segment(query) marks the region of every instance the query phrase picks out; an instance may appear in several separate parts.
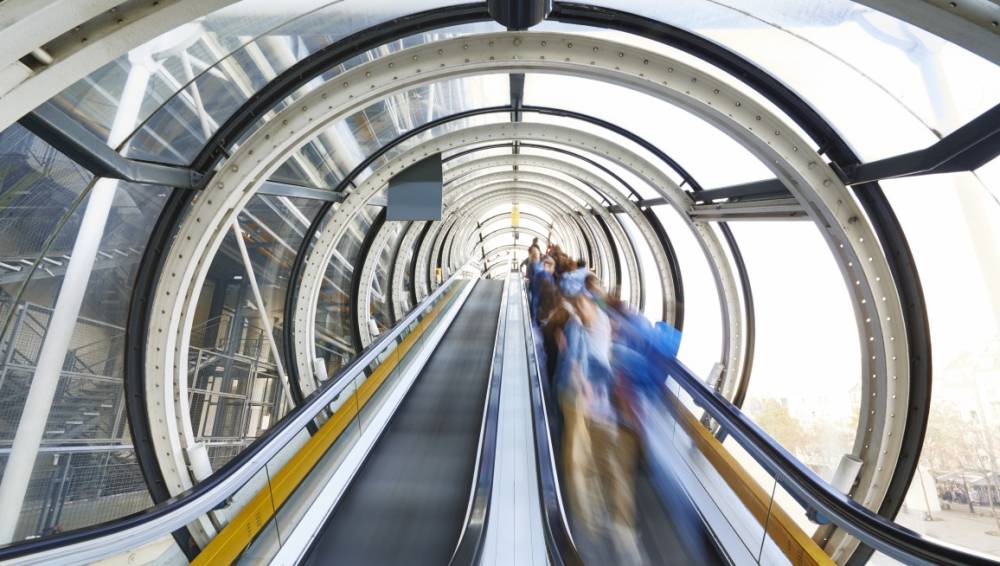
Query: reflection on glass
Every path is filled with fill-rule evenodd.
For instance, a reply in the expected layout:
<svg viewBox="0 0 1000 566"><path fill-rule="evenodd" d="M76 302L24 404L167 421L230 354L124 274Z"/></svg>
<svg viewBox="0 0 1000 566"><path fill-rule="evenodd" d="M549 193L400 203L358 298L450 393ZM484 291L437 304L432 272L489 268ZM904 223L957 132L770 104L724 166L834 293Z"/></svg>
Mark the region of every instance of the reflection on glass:
<svg viewBox="0 0 1000 566"><path fill-rule="evenodd" d="M756 334L753 370L743 409L766 431L794 455L825 479L830 480L842 456L853 451L861 397L861 357L858 333L848 290L826 242L811 222L756 221L729 223L745 260L753 292Z"/></svg>
<svg viewBox="0 0 1000 566"><path fill-rule="evenodd" d="M0 178L0 224L0 311L7 326L0 348L0 464L5 482L15 485L13 466L20 465L29 475L19 511L6 499L8 517L17 522L7 540L19 540L87 526L141 510L151 502L132 447L125 416L124 373L125 327L135 273L151 229L170 190L161 187L112 182L102 190L110 202L102 214L92 211L84 222L84 213L91 203L90 176L16 125L0 135L0 152L8 158ZM26 401L46 355L62 358L39 445L30 446L32 458L9 461L19 424L39 413L24 413ZM65 284L85 289L80 307L74 313L56 300ZM87 259L90 269L86 280L66 281L66 273L75 253L77 265ZM91 259L74 248L84 232L92 239L96 229L99 242ZM49 341L68 330L69 340L65 350L53 354ZM57 309L66 313L71 326L56 328L51 323ZM104 229L94 221L100 217Z"/></svg>
<svg viewBox="0 0 1000 566"><path fill-rule="evenodd" d="M239 215L238 220L253 272L245 265L233 232L229 231L210 268L201 292L198 314L192 327L189 354L191 420L197 441L206 444L213 469L218 469L277 421L288 408L282 389L278 361L272 355L272 342L281 348L284 331L284 305L289 273L306 229L319 208L319 201L256 194ZM252 292L251 277L257 283L266 312L261 312ZM291 360L283 352L280 361L285 369ZM272 336L267 336L267 322L272 329Z"/></svg>
<svg viewBox="0 0 1000 566"><path fill-rule="evenodd" d="M925 296L931 330L933 382L930 415L918 469L896 520L919 533L1000 556L1000 390L996 379L1000 372L1000 281L1000 205L972 174L964 173L887 181L882 183L908 237ZM933 230L926 222L933 217Z"/></svg>
<svg viewBox="0 0 1000 566"><path fill-rule="evenodd" d="M298 36L267 36L252 43L219 62L211 70L186 79L191 82L163 103L125 146L128 154L145 159L164 160L176 163L188 163L214 132L256 93L272 80L301 60L331 45L351 32L397 15L398 6L394 4L390 13L374 11L368 5L351 17L344 18L345 13L353 12L355 2L342 2L311 15L308 29L294 31ZM355 56L341 64L324 71L316 79L289 93L261 119L267 120L284 107L345 71L388 54L424 43L467 33L496 30L496 24L483 23L444 29L405 38ZM447 99L435 101L433 90L418 89L414 92L424 92L428 100L423 106L436 105L443 111L448 107ZM405 114L406 103L402 114L393 109L396 129L405 130L409 119ZM406 94L393 96L388 100L406 98ZM422 106L414 101L413 107Z"/></svg>

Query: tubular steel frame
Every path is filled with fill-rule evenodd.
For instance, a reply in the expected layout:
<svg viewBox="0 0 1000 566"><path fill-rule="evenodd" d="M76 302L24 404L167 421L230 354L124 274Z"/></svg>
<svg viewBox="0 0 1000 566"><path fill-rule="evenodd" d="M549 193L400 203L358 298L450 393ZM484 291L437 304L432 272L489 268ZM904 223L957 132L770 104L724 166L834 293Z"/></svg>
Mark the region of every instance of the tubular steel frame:
<svg viewBox="0 0 1000 566"><path fill-rule="evenodd" d="M683 66L679 63L651 53L642 53L635 49L616 45L610 42L602 42L580 37L570 40L557 34L487 34L467 39L439 42L432 47L424 46L413 48L405 52L408 56L415 55L413 61L400 61L398 57L388 56L378 61L379 64L363 65L364 68L381 66L388 60L393 60L401 68L395 70L394 77L402 75L407 78L403 80L383 78L371 81L371 88L366 88L364 92L369 93L362 98L370 99L374 95L384 95L389 89L396 90L412 84L427 82L438 76L451 76L469 73L462 70L462 58L452 54L445 55L445 46L475 44L480 51L499 54L501 63L495 63L497 55L490 55L490 62L486 62L485 58L479 59L471 68L543 70L560 70L630 85L651 94L665 97L710 121L729 133L735 138L743 142L754 153L762 158L766 163L774 165L775 172L780 178L784 177L793 188L798 189L796 196L801 197L814 195L819 197L819 202L811 203L815 206L825 204L824 200L837 197L832 194L838 183L825 174L830 170L824 163L821 167L818 161L812 161L812 167L805 167L806 164L791 154L798 152L800 156L812 153L805 141L796 139L797 135L787 130L783 133L781 119L770 115L764 108L754 108L756 104L748 100L744 102L739 94L722 93L723 89L730 90L727 86L696 70ZM885 303L891 295L895 304L897 298L892 288L880 289L881 292L871 293L871 287L885 287L880 277L873 282L867 275L874 277L884 260L880 259L878 265L874 262L875 257L881 257L881 249L869 248L874 245L875 235L866 225L860 226L846 227L845 232L868 232L869 245L864 246L864 236L858 236L858 241L845 237L836 243L836 238L831 238L831 242L844 247L834 249L836 255L837 249L845 250L843 258L857 260L849 262L851 268L856 263L865 266L861 259L866 256L871 259L867 262L868 266L857 269L859 276L863 276L868 284L866 289L858 289L865 305L870 298L873 303L877 300L876 295L886 298ZM238 171L238 166L234 164L247 155L240 153L254 144L250 142L263 132L271 130L282 134L277 143L273 143L272 151L267 154L273 156L299 144L297 140L304 139L303 128L307 132L314 131L316 126L308 126L290 116L289 123L297 120L298 136L288 136L293 131L290 126L285 132L269 123L247 141L229 161L235 170L229 171L225 168L221 169L205 192L212 192L213 184L222 183L223 188L227 177L241 178L246 175L235 175ZM346 86L341 90L328 85L320 88L305 97L294 106L302 113L297 115L314 119L317 111L311 114L303 108L315 101L322 104L319 99L323 95L332 96L341 104L347 103L346 108L357 107L338 95L347 94L349 90L361 95L357 85L352 88L350 78L360 76L355 69L338 78L338 82L343 80ZM683 75L694 78L700 86L684 90L684 94L672 87L669 76L654 82L651 77L661 73L670 74L667 69L680 68ZM878 317L881 332L871 332L872 342L877 338L884 344L883 336L887 334L895 341L895 335L901 331L901 315L894 317L891 315L883 320L882 316ZM595 61L601 59L601 64L590 67L586 67L586 60L581 65L579 57L575 62L570 51L575 44L595 47L594 55L584 57ZM727 113L709 109L705 104L713 98L713 93L723 105L726 98L739 100L743 109ZM758 128L752 134L748 133L747 126L733 127L747 117L754 120L748 113L757 111L758 122L763 121L763 116L767 116L766 124L757 124ZM623 72L613 63L614 59L608 59L608 55L613 57L616 52L623 55L618 59L623 59L627 49L630 55L627 70ZM886 435L881 443L887 456L890 448L895 452L890 458L893 462L898 453L898 445ZM434 61L436 52L443 69L448 69L450 65L456 65L455 69L440 71L418 61L423 56L425 61ZM546 56L549 39L553 42L552 52L560 53L559 57L563 57L563 62L553 58L543 62L537 58ZM186 271L194 276L195 286L199 285L202 275L188 265ZM870 477L866 478L863 469L861 486L868 480L868 485L876 484L871 479L876 475L873 470L868 470ZM873 459L865 458L865 463L874 469L881 459L880 456ZM194 206L195 210L213 199L206 197L205 201L201 200ZM641 71L651 60L658 62L646 72ZM165 369L171 369L175 362L168 359L164 361ZM872 496L882 499L880 496L869 493L865 502L872 505ZM317 113L323 117L322 123L329 119L322 110ZM182 334L178 338L182 350L185 338ZM527 42L521 38L531 36L530 50ZM495 44L485 45L484 41L493 41L500 48L495 48ZM179 327L173 321L169 326L171 330ZM226 195L219 193L216 198L226 200ZM248 166L253 170L258 169L251 161ZM706 91L706 85L715 88L714 94L711 90ZM886 265L886 281L891 276ZM824 190L818 187L833 187L832 191ZM239 199L226 203L239 205ZM175 360L178 365L183 366L184 360ZM174 339L167 335L168 346ZM897 366L887 360L885 366ZM177 290L182 290L187 286L183 283ZM181 318L185 318L183 311L178 313ZM521 50L521 43L525 44L526 48ZM421 70L426 70L426 74L420 75ZM771 142L765 148L764 141ZM739 334L740 328L732 329ZM637 57L639 67L635 68ZM727 364L727 371L733 365ZM602 47L607 50L600 54ZM368 83L363 78L359 82ZM892 361L900 361L898 356ZM877 431L883 434L890 431ZM186 227L182 225L181 234ZM668 83L661 86L658 82ZM811 189L808 193L802 189ZM760 131L765 126L769 129ZM815 212L822 213L822 208ZM883 471L886 466L879 466ZM773 130L775 135L768 134ZM617 61L621 65L625 61ZM771 161L777 157L776 163ZM876 312L883 309L875 308ZM181 324L180 329L187 325ZM382 81L388 81L379 86ZM842 185L840 193L844 192ZM875 443L869 442L868 446ZM405 68L406 73L401 72ZM335 107L331 104L331 110Z"/></svg>
<svg viewBox="0 0 1000 566"><path fill-rule="evenodd" d="M571 4L558 4L551 18L561 21L608 27L636 34L679 47L731 72L773 101L807 131L838 164L849 164L857 161L852 152L824 121L792 92L746 61L718 46L661 23L616 11ZM907 453L903 456L910 464L909 473L893 474L888 496L881 510L889 515L897 509L914 468L926 420L927 402L929 398L929 343L922 297L908 248L890 208L876 185L868 184L858 188L857 194L889 251L890 267L905 298L907 331L906 336L916 379L910 379L910 404L906 412L924 424L905 427ZM463 12L450 7L456 21L475 21L483 16L473 6L465 6ZM164 216L160 225L171 227L180 211L172 208ZM154 257L162 247L162 242L153 237L151 250ZM306 75L302 66L296 69L299 80ZM134 305L141 305L145 298L141 295ZM287 92L288 86L271 92ZM148 261L155 267L155 257ZM407 29L402 23L397 29Z"/></svg>

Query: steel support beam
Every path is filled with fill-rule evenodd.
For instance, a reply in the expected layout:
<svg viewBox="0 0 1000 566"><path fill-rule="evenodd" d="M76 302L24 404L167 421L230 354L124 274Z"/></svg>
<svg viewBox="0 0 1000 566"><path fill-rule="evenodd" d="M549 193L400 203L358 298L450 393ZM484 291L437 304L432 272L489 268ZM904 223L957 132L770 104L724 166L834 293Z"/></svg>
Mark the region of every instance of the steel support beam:
<svg viewBox="0 0 1000 566"><path fill-rule="evenodd" d="M301 186L275 181L269 180L263 182L257 194L289 197L321 201L334 203L344 201L344 194L330 189L321 189Z"/></svg>
<svg viewBox="0 0 1000 566"><path fill-rule="evenodd" d="M871 162L844 166L837 172L846 184L855 185L886 179L923 175L969 171L977 169L1000 155L1000 105L997 105L925 149Z"/></svg>
<svg viewBox="0 0 1000 566"><path fill-rule="evenodd" d="M51 104L45 104L22 118L20 124L50 145L98 177L122 180L137 183L153 184L181 188L198 188L203 175L188 168L168 166L125 158L63 111Z"/></svg>
<svg viewBox="0 0 1000 566"><path fill-rule="evenodd" d="M704 204L694 206L689 213L691 217L696 219L720 222L758 220L810 220L806 211L796 199L791 197L766 200L745 202Z"/></svg>

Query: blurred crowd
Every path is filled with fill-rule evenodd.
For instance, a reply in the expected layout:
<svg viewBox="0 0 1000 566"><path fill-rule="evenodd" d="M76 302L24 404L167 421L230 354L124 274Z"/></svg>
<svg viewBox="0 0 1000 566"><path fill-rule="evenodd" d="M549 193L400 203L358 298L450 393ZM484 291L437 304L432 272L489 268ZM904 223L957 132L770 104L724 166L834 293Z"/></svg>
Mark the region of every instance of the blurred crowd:
<svg viewBox="0 0 1000 566"><path fill-rule="evenodd" d="M542 251L535 238L523 267L527 281L530 314L540 332L548 378L546 395L549 407L558 407L558 414L553 416L553 441L559 453L561 478L575 529L597 546L609 549L614 561L621 564L647 564L640 539L635 492L637 467L645 436L663 410L663 375L661 359L676 356L681 333L665 323L653 324L605 288L583 261L571 258L554 244Z"/></svg>

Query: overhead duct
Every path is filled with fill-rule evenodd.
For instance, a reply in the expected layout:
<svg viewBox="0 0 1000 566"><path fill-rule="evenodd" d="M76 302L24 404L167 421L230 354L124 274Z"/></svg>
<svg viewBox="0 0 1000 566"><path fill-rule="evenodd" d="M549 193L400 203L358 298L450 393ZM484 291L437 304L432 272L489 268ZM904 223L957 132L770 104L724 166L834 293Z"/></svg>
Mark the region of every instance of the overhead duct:
<svg viewBox="0 0 1000 566"><path fill-rule="evenodd" d="M491 17L509 30L515 31L526 30L538 24L546 18L552 9L552 0L487 0L488 10Z"/></svg>

